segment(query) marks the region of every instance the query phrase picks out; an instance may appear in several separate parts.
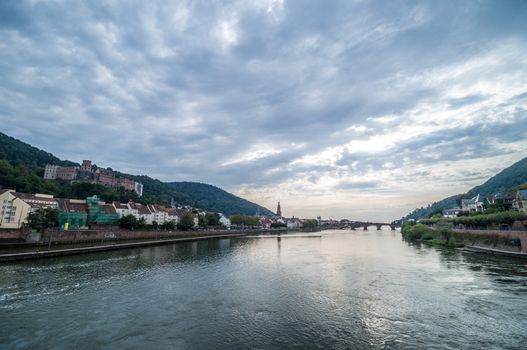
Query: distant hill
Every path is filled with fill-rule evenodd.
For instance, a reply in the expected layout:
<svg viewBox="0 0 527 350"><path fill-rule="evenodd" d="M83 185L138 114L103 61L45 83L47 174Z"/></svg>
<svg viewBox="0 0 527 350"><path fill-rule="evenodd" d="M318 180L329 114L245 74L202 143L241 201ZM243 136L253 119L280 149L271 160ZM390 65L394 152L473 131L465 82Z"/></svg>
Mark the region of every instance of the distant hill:
<svg viewBox="0 0 527 350"><path fill-rule="evenodd" d="M270 210L249 201L240 198L219 188L218 187L206 184L193 182L173 182L166 184L176 191L193 199L196 207L207 208L212 211L220 211L228 215L238 214L253 215L258 212L262 215L268 216L273 214Z"/></svg>
<svg viewBox="0 0 527 350"><path fill-rule="evenodd" d="M411 219L418 220L452 207L459 205L462 198L471 198L477 195L478 193L482 195L490 195L511 190L527 182L527 157L506 168L482 184L473 188L464 194L460 194L443 199L426 207L416 209L401 219L402 220L406 220Z"/></svg>
<svg viewBox="0 0 527 350"><path fill-rule="evenodd" d="M59 197L80 198L95 194L107 201L125 201L132 200L146 204L151 203L169 204L172 198L181 205L188 205L209 211L221 212L229 216L235 214L253 215L258 211L263 215L272 215L271 211L263 207L234 195L212 185L190 182L178 182L166 183L145 175L134 175L122 173L115 171L116 175L129 178L139 182L143 183L143 196L139 197L133 193L96 184L84 183L71 184L61 180L49 181L42 178L44 168L46 164L53 164L65 166L78 166L78 163L62 160L51 154L0 132L0 187L5 188L12 188L20 191L34 193L48 193Z"/></svg>
<svg viewBox="0 0 527 350"><path fill-rule="evenodd" d="M0 159L4 159L10 162L14 166L22 165L29 166L38 166L43 167L47 164L50 164L66 166L75 166L79 164L68 161L63 161L53 155L7 135L0 132Z"/></svg>

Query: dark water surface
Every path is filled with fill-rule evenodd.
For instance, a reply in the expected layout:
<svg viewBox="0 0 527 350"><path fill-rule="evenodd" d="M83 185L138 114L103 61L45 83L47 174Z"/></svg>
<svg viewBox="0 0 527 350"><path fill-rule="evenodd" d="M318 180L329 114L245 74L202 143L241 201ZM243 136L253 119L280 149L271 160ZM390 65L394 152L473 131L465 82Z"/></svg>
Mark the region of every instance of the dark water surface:
<svg viewBox="0 0 527 350"><path fill-rule="evenodd" d="M399 233L388 231L376 232L324 231L321 238L220 239L0 265L0 349L216 349L351 349L358 348L527 349L527 262L410 245L402 241Z"/></svg>

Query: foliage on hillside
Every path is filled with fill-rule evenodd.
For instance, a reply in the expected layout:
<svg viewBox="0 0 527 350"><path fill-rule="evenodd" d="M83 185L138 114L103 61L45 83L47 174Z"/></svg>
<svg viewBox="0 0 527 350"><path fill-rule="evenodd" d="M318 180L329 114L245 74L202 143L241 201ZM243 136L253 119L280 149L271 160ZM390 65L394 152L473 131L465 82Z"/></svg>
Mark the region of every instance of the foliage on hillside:
<svg viewBox="0 0 527 350"><path fill-rule="evenodd" d="M67 166L79 165L69 161L63 161L49 153L6 135L0 132L0 159L8 160L13 165L38 166L43 167L47 164L51 164Z"/></svg>
<svg viewBox="0 0 527 350"><path fill-rule="evenodd" d="M164 183L145 175L133 175L115 172L117 177L124 177L143 183L143 196L139 197L134 193L97 184L81 183L70 184L69 182L57 180L53 181L43 179L44 168L45 164L54 164L66 166L77 166L77 163L61 160L51 154L4 134L0 132L0 188L8 188L23 192L52 194L57 197L81 199L95 194L105 201L117 201L126 202L130 200L145 204L155 203L169 205L172 199L183 205L189 205L212 212L221 212L228 216L235 214L254 215L258 210L263 215L272 215L269 210L256 204L233 195L217 187L201 183L183 182Z"/></svg>
<svg viewBox="0 0 527 350"><path fill-rule="evenodd" d="M491 178L481 185L473 188L466 195L466 197L472 197L480 193L483 195L494 194L512 189L527 182L527 158L525 158L506 168Z"/></svg>
<svg viewBox="0 0 527 350"><path fill-rule="evenodd" d="M267 209L249 201L245 200L214 186L206 184L193 182L173 182L167 184L170 188L191 199L192 201L191 205L200 208L205 208L210 211L221 212L228 216L236 214L253 215L258 211L262 215L272 215L272 213Z"/></svg>
<svg viewBox="0 0 527 350"><path fill-rule="evenodd" d="M13 189L20 192L53 194L55 197L66 198L72 198L83 199L89 196L96 195L102 199L109 202L114 201L127 202L130 200L146 204L155 203L154 199L148 197L138 197L135 193L122 190L123 189L113 189L109 187L98 184L84 183L73 183L58 180L52 181L42 179L43 169L36 166L26 166L22 165L14 166L10 164L7 160L0 159L0 185L6 189Z"/></svg>
<svg viewBox="0 0 527 350"><path fill-rule="evenodd" d="M504 212L501 212L489 214L482 214L467 216L463 216L450 219L444 218L436 218L424 219L419 222L425 225L435 225L439 222L446 221L450 222L454 225L459 225L461 224L468 228L485 229L493 225L507 224L509 225L518 220L527 220L527 214L514 211L508 211Z"/></svg>
<svg viewBox="0 0 527 350"><path fill-rule="evenodd" d="M487 195L504 192L518 188L527 182L527 158L525 158L506 168L491 178L481 185L475 187L464 194L461 194L449 197L434 203L426 207L418 208L401 219L404 220L408 220L410 219L417 220L431 216L437 213L441 213L443 210L460 205L461 199L464 198L472 198L478 194Z"/></svg>

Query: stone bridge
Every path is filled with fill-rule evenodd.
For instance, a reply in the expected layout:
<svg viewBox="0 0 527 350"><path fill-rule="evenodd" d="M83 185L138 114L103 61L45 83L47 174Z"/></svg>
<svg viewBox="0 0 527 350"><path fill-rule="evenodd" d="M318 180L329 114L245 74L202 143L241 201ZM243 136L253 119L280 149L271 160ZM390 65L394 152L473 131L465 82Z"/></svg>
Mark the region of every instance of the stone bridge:
<svg viewBox="0 0 527 350"><path fill-rule="evenodd" d="M357 228L361 228L366 231L371 226L376 226L377 230L381 230L383 226L388 226L392 229L390 230L395 230L397 226L393 223L389 223L369 222L360 222L354 221L356 222L350 222L349 224L349 228L353 230L356 230Z"/></svg>

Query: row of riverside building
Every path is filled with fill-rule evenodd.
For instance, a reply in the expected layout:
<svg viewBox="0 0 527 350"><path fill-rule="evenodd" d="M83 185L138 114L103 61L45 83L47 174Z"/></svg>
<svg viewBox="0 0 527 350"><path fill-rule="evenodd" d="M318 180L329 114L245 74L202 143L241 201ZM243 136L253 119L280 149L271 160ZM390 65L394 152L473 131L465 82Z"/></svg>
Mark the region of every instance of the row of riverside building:
<svg viewBox="0 0 527 350"><path fill-rule="evenodd" d="M140 197L143 192L143 184L123 177L116 177L114 172L110 169L106 169L93 166L91 160L84 160L80 167L73 166L69 167L65 167L57 165L47 164L44 170L44 179L54 180L55 179L59 179L69 181L76 181L96 183L115 188L123 188L128 191L135 191Z"/></svg>
<svg viewBox="0 0 527 350"><path fill-rule="evenodd" d="M177 225L180 217L189 210L167 207L160 205L145 205L133 202L125 203L114 202L110 203L103 202L96 196L89 197L84 200L56 198L52 195L42 194L32 194L17 192L13 190L5 189L0 191L0 228L19 229L26 223L29 214L43 208L59 209L59 226L63 228L68 227L70 229L87 228L93 225L114 225L119 223L120 218L126 215L133 215L138 219L143 218L146 224L150 225L156 222L161 225L172 220Z"/></svg>
<svg viewBox="0 0 527 350"><path fill-rule="evenodd" d="M479 194L469 199L461 199L461 206L443 210L443 216L452 218L456 217L462 213L471 214L469 213L484 212L486 206L498 205L507 209L527 213L527 189L524 190L519 190L502 194L500 193L484 197Z"/></svg>
<svg viewBox="0 0 527 350"><path fill-rule="evenodd" d="M19 192L9 189L0 189L0 229L20 229L27 223L29 214L43 208L51 208L59 210L58 222L60 229L87 229L96 225L116 225L123 216L131 215L138 219L143 219L146 225L151 225L155 222L160 225L170 222L178 224L182 216L187 213L192 213L194 221L194 227L198 227L198 216L207 213L188 206L178 206L172 203L172 207L154 204L148 205L133 202L123 203L117 202L107 203L94 196L83 199L74 199L56 198L52 195L46 194L32 194ZM261 216L257 215L260 224L256 226L265 229L271 229L273 223L279 223L290 229L295 229L303 226L303 220L294 217L290 218L282 217L280 206L278 206L277 215L270 217ZM229 218L220 213L219 223L225 228L237 227L232 225Z"/></svg>

